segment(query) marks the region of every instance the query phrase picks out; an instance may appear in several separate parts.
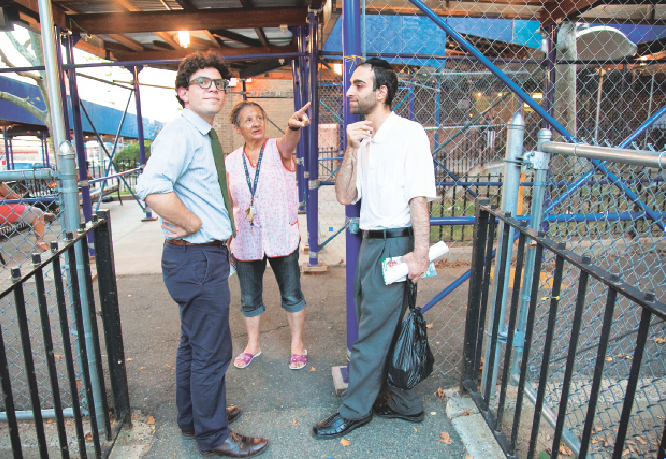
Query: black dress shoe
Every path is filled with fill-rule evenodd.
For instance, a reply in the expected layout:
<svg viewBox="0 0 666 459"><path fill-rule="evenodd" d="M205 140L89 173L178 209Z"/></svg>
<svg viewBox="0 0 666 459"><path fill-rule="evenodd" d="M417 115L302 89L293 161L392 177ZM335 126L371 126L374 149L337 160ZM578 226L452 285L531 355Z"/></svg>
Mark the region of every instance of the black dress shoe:
<svg viewBox="0 0 666 459"><path fill-rule="evenodd" d="M262 438L256 438L248 437L236 432L231 431L229 436L223 444L211 450L201 450L201 454L205 457L229 457L240 458L253 457L259 455L264 452L269 443L268 439Z"/></svg>
<svg viewBox="0 0 666 459"><path fill-rule="evenodd" d="M226 412L228 423L231 423L237 419L241 415L242 411L240 405L233 405L227 408L226 407ZM195 429L185 429L181 431L184 439L189 440L195 439Z"/></svg>
<svg viewBox="0 0 666 459"><path fill-rule="evenodd" d="M387 401L383 401L381 402L375 402L372 409L372 413L377 416L387 418L396 418L405 420L414 423L421 423L424 418L424 413L423 411L417 414L411 415L407 415L399 413L390 408Z"/></svg>
<svg viewBox="0 0 666 459"><path fill-rule="evenodd" d="M353 430L366 424L372 420L372 414L370 414L364 418L359 420L350 420L343 417L339 412L335 412L334 414L321 421L313 427L312 432L316 439L333 439L342 437Z"/></svg>

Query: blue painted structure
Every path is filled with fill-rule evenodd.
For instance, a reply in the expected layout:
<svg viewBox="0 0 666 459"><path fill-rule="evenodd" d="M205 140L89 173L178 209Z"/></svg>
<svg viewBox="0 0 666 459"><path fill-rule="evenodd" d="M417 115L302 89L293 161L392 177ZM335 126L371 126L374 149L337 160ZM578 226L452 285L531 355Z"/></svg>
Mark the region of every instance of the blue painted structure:
<svg viewBox="0 0 666 459"><path fill-rule="evenodd" d="M85 101L83 101L89 114L99 133L104 134L115 135L123 115L123 111ZM0 91L6 92L27 100L41 110L45 109L45 104L38 86L17 80L0 76ZM37 125L44 125L38 119L25 110L5 100L0 100L0 120ZM120 136L131 138L139 138L137 115L127 114ZM145 138L153 139L162 127L162 123L155 121L143 119L143 129ZM82 128L84 133L92 133L93 129L87 119L82 119ZM69 126L74 126L71 110L68 110ZM70 96L67 96L68 107L71 107Z"/></svg>
<svg viewBox="0 0 666 459"><path fill-rule="evenodd" d="M427 17L421 16L397 16L365 15L366 53L390 53L432 55L445 55L446 33ZM542 38L539 32L539 21L511 19L473 18L443 18L449 28L460 34L501 41L512 44L540 49ZM628 39L637 44L666 37L666 25L618 24L597 24L593 23L589 26L605 25L621 31ZM327 41L323 48L323 52L342 52L342 27L343 17L337 20ZM440 67L441 62L433 59L421 59L387 58L388 62L415 65ZM422 37L429 37L425 41Z"/></svg>

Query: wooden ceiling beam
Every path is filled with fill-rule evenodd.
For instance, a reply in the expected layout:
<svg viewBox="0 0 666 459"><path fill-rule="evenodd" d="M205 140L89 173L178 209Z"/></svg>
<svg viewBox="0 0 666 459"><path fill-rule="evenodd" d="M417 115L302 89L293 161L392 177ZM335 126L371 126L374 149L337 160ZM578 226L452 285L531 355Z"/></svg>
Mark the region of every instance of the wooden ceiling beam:
<svg viewBox="0 0 666 459"><path fill-rule="evenodd" d="M226 30L211 30L211 32L214 36L229 40L252 47L260 47L261 43L259 40L250 38L244 35L233 32Z"/></svg>
<svg viewBox="0 0 666 459"><path fill-rule="evenodd" d="M266 60L250 66L240 70L240 78L245 79L254 77L258 75L262 75L276 69L284 66L286 64L282 64L277 60Z"/></svg>
<svg viewBox="0 0 666 459"><path fill-rule="evenodd" d="M144 51L144 47L137 41L123 35L117 34L110 34L109 36L119 43L134 51L140 51L138 52Z"/></svg>
<svg viewBox="0 0 666 459"><path fill-rule="evenodd" d="M115 55L117 61L147 61L156 60L179 59L184 59L188 54L192 53L192 50L179 48L173 51L150 51L126 53L116 52ZM264 48L235 48L209 49L223 56L249 55L260 54L268 54L289 53L298 52L297 47L289 46L273 46ZM275 59L274 56L269 59Z"/></svg>
<svg viewBox="0 0 666 459"><path fill-rule="evenodd" d="M211 46L218 48L222 48L223 46L219 41L210 31L207 30L203 30L205 31L202 31L211 42Z"/></svg>
<svg viewBox="0 0 666 459"><path fill-rule="evenodd" d="M579 15L585 11L605 2L602 0L559 0L557 1L548 1L539 12L539 17L542 27L558 22L564 19Z"/></svg>
<svg viewBox="0 0 666 459"><path fill-rule="evenodd" d="M39 20L39 8L37 0L14 0L9 3L17 6L19 11L23 11L30 14L34 19ZM53 3L52 7L54 24L67 28L66 11L61 7Z"/></svg>
<svg viewBox="0 0 666 459"><path fill-rule="evenodd" d="M262 46L266 47L270 46L270 44L262 28L260 27L255 27L254 29L256 33L257 34Z"/></svg>
<svg viewBox="0 0 666 459"><path fill-rule="evenodd" d="M182 48L179 43L178 40L174 39L170 33L166 32L154 32L154 34L162 40L166 42L175 49L177 50Z"/></svg>
<svg viewBox="0 0 666 459"><path fill-rule="evenodd" d="M102 34L121 33L162 32L177 30L202 30L265 27L277 27L282 24L295 25L306 25L307 8L272 8L236 9L209 9L189 11L178 10L164 11L141 11L122 13L96 13L67 15L72 19L72 31L76 33Z"/></svg>

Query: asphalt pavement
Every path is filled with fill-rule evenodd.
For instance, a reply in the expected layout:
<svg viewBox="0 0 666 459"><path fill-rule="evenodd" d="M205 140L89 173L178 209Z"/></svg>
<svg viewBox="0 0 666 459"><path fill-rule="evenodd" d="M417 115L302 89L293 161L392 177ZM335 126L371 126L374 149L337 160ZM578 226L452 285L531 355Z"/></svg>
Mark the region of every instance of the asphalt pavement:
<svg viewBox="0 0 666 459"><path fill-rule="evenodd" d="M262 316L260 341L263 353L242 371L231 366L226 375L228 404L240 404L244 413L231 427L245 435L267 437L271 444L261 458L353 458L357 459L442 458L501 458L490 432L468 401L456 399L456 390L449 390L444 400L434 394L441 385L440 375L434 374L417 387L425 406L425 420L419 425L400 420L375 418L367 425L352 432L341 440L315 440L311 435L312 425L336 410L340 402L334 391L331 368L346 363L345 272L343 265L329 268L328 274L302 276L302 285L307 300L304 340L308 355L306 368L296 371L288 369L290 354L290 336L286 315L280 307L278 288L269 267L264 278L264 299L267 310ZM136 202L126 201L124 207L115 202L104 205L111 213L114 248L131 405L133 413L132 427L122 430L112 449L111 458L201 458L195 441L184 441L176 424L175 388L175 355L180 336L179 311L163 284L160 269L162 239L158 222L141 222L142 214ZM239 284L235 275L230 278L231 304L230 320L234 356L243 351L247 338L240 306ZM463 436L459 434L453 423L462 424Z"/></svg>

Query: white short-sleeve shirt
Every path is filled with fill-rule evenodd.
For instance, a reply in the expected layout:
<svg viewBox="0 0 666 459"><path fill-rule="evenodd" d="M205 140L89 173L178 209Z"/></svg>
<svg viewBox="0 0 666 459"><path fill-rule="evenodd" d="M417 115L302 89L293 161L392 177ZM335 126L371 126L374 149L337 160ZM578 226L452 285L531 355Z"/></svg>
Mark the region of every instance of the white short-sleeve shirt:
<svg viewBox="0 0 666 459"><path fill-rule="evenodd" d="M362 141L358 152L357 167L357 201L361 198L360 229L381 229L405 227L411 226L409 200L420 195L429 201L436 198L434 166L431 151L430 142L421 124L402 118L392 112L381 126L372 139Z"/></svg>

